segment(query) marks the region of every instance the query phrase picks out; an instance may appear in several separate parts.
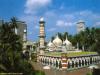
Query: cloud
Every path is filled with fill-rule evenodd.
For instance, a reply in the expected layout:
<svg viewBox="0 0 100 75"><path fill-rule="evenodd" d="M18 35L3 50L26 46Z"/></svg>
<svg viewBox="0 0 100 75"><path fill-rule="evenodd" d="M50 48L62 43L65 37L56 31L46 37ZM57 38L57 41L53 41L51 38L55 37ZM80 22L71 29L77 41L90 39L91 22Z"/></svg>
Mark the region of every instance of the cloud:
<svg viewBox="0 0 100 75"><path fill-rule="evenodd" d="M87 16L92 14L92 11L86 10L82 11L76 13L82 16Z"/></svg>
<svg viewBox="0 0 100 75"><path fill-rule="evenodd" d="M77 23L80 19L85 21L86 23L86 25L90 26L92 23L93 25L96 24L98 26L100 26L100 21L99 23L100 18L100 14L97 13L92 11L93 10L89 10L75 11L71 12L67 10L65 6L63 5L65 4L62 4L58 7L60 8L54 9L56 7L51 6L49 10L47 9L51 4L52 2L53 4L53 0L26 0L25 7L24 11L21 17L21 19L25 21L26 23L27 21L28 26L28 30L30 35L32 34L31 31L35 31L33 33L34 37L38 37L35 35L38 35L39 27L39 20L41 16L43 16L45 20L46 24L45 26L46 26L47 35L49 36L50 35L51 37L53 31L54 32L60 32L64 31L62 32L66 31L70 33L72 33L74 30L74 33L75 33L76 23L76 21ZM63 30L62 28L63 26Z"/></svg>
<svg viewBox="0 0 100 75"><path fill-rule="evenodd" d="M74 26L76 24L73 22L69 22L61 20L58 20L56 23L57 26L62 27Z"/></svg>
<svg viewBox="0 0 100 75"><path fill-rule="evenodd" d="M27 14L36 13L37 10L44 7L48 6L48 4L50 4L52 0L27 0L25 4L25 11L23 11Z"/></svg>
<svg viewBox="0 0 100 75"><path fill-rule="evenodd" d="M64 26L65 24L65 22L61 20L58 20L56 24L58 26Z"/></svg>
<svg viewBox="0 0 100 75"><path fill-rule="evenodd" d="M46 31L50 31L51 32L56 30L56 28L50 28Z"/></svg>
<svg viewBox="0 0 100 75"><path fill-rule="evenodd" d="M75 18L75 14L74 13L70 14L67 13L63 16L65 17L67 21L73 21Z"/></svg>
<svg viewBox="0 0 100 75"><path fill-rule="evenodd" d="M44 14L44 16L48 17L52 17L56 16L55 12L53 11L46 11Z"/></svg>
<svg viewBox="0 0 100 75"><path fill-rule="evenodd" d="M100 22L96 22L94 26L100 26Z"/></svg>
<svg viewBox="0 0 100 75"><path fill-rule="evenodd" d="M92 12L94 11L88 10L84 10L82 11L76 13L76 14L81 16L82 17L93 20L99 20L100 18L100 14L96 13Z"/></svg>

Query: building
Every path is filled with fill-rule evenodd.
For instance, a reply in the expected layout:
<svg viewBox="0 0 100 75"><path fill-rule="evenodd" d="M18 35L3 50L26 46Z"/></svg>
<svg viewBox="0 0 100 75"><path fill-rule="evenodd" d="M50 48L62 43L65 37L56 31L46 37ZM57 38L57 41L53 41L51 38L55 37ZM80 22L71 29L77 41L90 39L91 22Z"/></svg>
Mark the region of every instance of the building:
<svg viewBox="0 0 100 75"><path fill-rule="evenodd" d="M29 51L34 52L36 52L36 46L37 48L36 43L37 42L27 41L28 42L24 43L24 48Z"/></svg>
<svg viewBox="0 0 100 75"><path fill-rule="evenodd" d="M17 21L17 28L15 28L15 33L20 36L20 42L21 42L23 46L23 50L27 50L26 44L27 42L27 24L25 22L21 21Z"/></svg>
<svg viewBox="0 0 100 75"><path fill-rule="evenodd" d="M20 37L20 41L23 43L27 41L27 26L25 22L21 21L17 21L17 29L15 29L15 33L19 35Z"/></svg>
<svg viewBox="0 0 100 75"><path fill-rule="evenodd" d="M27 40L27 26L25 22L21 21L16 21L17 25L17 28L15 28L15 33L20 36L20 39L21 43L28 41ZM0 24L1 26L4 22L4 20L0 20ZM7 22L10 24L12 22Z"/></svg>
<svg viewBox="0 0 100 75"><path fill-rule="evenodd" d="M67 39L67 35L66 38L66 39L62 41L57 34L55 38L52 42L51 39L47 44L46 46L45 43L45 36L46 38L45 33L45 22L43 17L39 19L41 20L39 22L40 26L40 30L39 34L40 32L39 37L39 45L37 49L38 53L39 51L41 55L43 55L45 51L44 50L48 51L52 51L65 52L77 52L75 48L73 47L71 42ZM78 27L78 32L83 31L84 31L84 22L82 21L80 21L77 23ZM81 26L82 26L82 27L81 28Z"/></svg>
<svg viewBox="0 0 100 75"><path fill-rule="evenodd" d="M85 22L83 20L79 20L77 23L77 33L78 33L85 30Z"/></svg>
<svg viewBox="0 0 100 75"><path fill-rule="evenodd" d="M27 24L25 22L21 21L16 21L17 25L17 28L15 28L15 33L21 37L21 42L22 42L25 41L23 42L27 41ZM0 19L0 24L1 26L4 22L5 24L4 20ZM11 23L12 22L8 22L10 26Z"/></svg>
<svg viewBox="0 0 100 75"><path fill-rule="evenodd" d="M67 39L67 35L66 38L66 40L64 41L61 40L57 34L55 38L52 42L50 41L47 45L47 47L49 51L62 51L63 52L72 51L73 49L72 43Z"/></svg>

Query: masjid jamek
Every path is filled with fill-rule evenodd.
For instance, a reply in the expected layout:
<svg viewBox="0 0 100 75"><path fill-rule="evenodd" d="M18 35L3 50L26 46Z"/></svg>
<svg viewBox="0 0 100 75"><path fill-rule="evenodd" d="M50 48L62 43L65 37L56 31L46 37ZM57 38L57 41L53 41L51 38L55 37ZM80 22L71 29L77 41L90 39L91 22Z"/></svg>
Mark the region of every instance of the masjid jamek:
<svg viewBox="0 0 100 75"><path fill-rule="evenodd" d="M45 31L45 22L43 18L40 18L39 25L40 23L40 29L39 42L39 46L37 51L38 55L37 57L37 61L41 62L41 64L45 65L58 69L66 70L69 69L73 69L80 68L88 66L92 64L96 64L100 63L100 56L96 53L87 54L81 55L69 56L66 54L81 52L82 54L82 50L80 50L79 51L78 46L76 50L72 45L72 43L67 39L67 35L65 41L62 41L58 36L57 34L55 38L53 41L49 41L46 46L45 43L45 36L46 38ZM79 31L77 32L84 31L85 27L83 26L85 25L83 21L79 21L77 24L77 29L78 27L77 31ZM59 55L57 56L54 54L55 55L50 54L52 55L49 55L50 53L60 53L60 57ZM45 51L49 50L48 51L48 52Z"/></svg>
<svg viewBox="0 0 100 75"><path fill-rule="evenodd" d="M77 45L77 49L74 48L72 44L67 38L67 35L65 41L62 41L58 36L57 34L53 41L49 41L46 46L45 41L45 36L46 38L45 29L45 22L43 18L40 18L39 25L40 25L39 34L39 40L38 47L36 46L37 61L44 65L51 66L49 67L59 69L66 70L75 69L86 67L91 65L92 64L96 64L100 63L100 57L96 52L94 53L79 55L72 56L71 54L71 56L67 56L67 54L81 52L82 54L82 50L79 50ZM85 24L84 21L80 20L77 24L77 33L81 32L79 31L84 31L85 27L84 28ZM28 44L28 48L30 44L30 52L32 49L32 43L28 43L27 41ZM56 55L54 54L55 55L50 54L52 55L48 55L51 53L58 53L61 55Z"/></svg>
<svg viewBox="0 0 100 75"><path fill-rule="evenodd" d="M45 44L45 22L43 17L39 19L41 20L39 21L40 25L40 37L39 35L40 43L40 49L39 47L40 51L40 54L44 54L44 49L50 51L64 52L66 53L71 52L80 52L80 50L76 49L72 46L72 43L67 39L67 35L66 38L66 40L64 41L61 40L57 34L55 38L53 41L49 41L46 47ZM78 28L81 24L81 26L80 29L81 27L80 31L84 30L84 22L83 21L79 21L78 26L79 24ZM79 27L78 30L79 32Z"/></svg>

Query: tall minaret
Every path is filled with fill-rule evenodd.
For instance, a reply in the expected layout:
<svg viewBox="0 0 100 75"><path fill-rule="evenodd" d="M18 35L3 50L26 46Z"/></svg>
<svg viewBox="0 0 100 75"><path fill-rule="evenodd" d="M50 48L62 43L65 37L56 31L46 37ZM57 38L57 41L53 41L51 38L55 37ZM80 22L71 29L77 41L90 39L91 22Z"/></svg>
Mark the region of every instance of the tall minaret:
<svg viewBox="0 0 100 75"><path fill-rule="evenodd" d="M85 22L83 20L79 20L77 23L77 33L78 33L85 30Z"/></svg>
<svg viewBox="0 0 100 75"><path fill-rule="evenodd" d="M77 23L77 34L80 33L80 32L85 30L85 22L83 20L79 20ZM77 41L77 50L79 50L79 43ZM84 45L83 48L84 50Z"/></svg>
<svg viewBox="0 0 100 75"><path fill-rule="evenodd" d="M40 42L39 46L40 44L40 54L44 54L45 44L45 24L44 26L45 22L43 17L41 17L39 22L40 26L40 33L39 38Z"/></svg>

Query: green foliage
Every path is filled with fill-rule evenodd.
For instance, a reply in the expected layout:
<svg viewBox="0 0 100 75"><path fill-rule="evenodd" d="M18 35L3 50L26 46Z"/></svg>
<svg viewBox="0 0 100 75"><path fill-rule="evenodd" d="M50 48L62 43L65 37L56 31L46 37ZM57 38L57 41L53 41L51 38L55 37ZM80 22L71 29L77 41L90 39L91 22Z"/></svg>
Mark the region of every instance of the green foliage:
<svg viewBox="0 0 100 75"><path fill-rule="evenodd" d="M92 73L88 73L85 75L92 75Z"/></svg>
<svg viewBox="0 0 100 75"><path fill-rule="evenodd" d="M32 61L35 61L36 63L37 59L37 54L36 53L32 53L31 58L32 56Z"/></svg>
<svg viewBox="0 0 100 75"><path fill-rule="evenodd" d="M98 53L96 52L82 51L84 52L72 52L67 54L68 57L71 57L74 56L72 57L76 56L80 56L89 55L93 55ZM48 52L50 53L45 53L45 55L52 56L61 56L62 53L60 52Z"/></svg>
<svg viewBox="0 0 100 75"><path fill-rule="evenodd" d="M44 75L46 74L42 71L38 71L38 69L35 73L35 75Z"/></svg>
<svg viewBox="0 0 100 75"><path fill-rule="evenodd" d="M51 42L53 42L54 38L54 36L51 37Z"/></svg>
<svg viewBox="0 0 100 75"><path fill-rule="evenodd" d="M87 51L95 51L99 53L100 53L99 48L100 50L100 42L99 44L100 38L100 28L90 28L89 30L88 26L85 30L85 31L80 32L80 33L73 36L71 41L73 45L73 46L77 47L77 42L79 45L79 49L83 49L84 46L84 50Z"/></svg>
<svg viewBox="0 0 100 75"><path fill-rule="evenodd" d="M12 18L11 21L12 22L8 22L2 23L4 24L0 26L0 72L10 73L14 72L12 73L23 73L25 75L32 75L36 74L34 73L34 69L29 62L25 59L23 59L21 54L22 50L22 45L20 41L20 37L16 34L15 33L15 28L17 28L16 18Z"/></svg>
<svg viewBox="0 0 100 75"><path fill-rule="evenodd" d="M66 37L71 40L72 40L72 35L69 35L68 32L60 33L59 31L57 34L59 38L63 41L67 40L66 39ZM51 38L51 40L52 42L55 38L53 35Z"/></svg>

